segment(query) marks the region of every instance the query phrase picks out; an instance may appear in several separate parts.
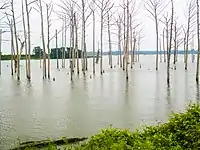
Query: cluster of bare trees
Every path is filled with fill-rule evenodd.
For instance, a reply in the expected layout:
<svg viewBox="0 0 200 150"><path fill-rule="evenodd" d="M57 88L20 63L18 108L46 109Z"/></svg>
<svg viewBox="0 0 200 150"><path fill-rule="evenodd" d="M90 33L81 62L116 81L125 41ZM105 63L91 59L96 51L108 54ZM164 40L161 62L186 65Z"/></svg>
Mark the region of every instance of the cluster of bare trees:
<svg viewBox="0 0 200 150"><path fill-rule="evenodd" d="M185 70L189 69L188 68L188 53L190 43L192 46L192 50L194 50L194 34L197 23L197 34L198 48L197 63L196 80L198 83L199 79L199 46L199 4L198 0L188 0L187 2L186 15L185 13L186 19L186 24L180 25L179 27L177 22L178 18L178 17L175 16L174 0L169 0L171 1L167 2L163 0L146 0L144 5L146 10L147 10L150 15L150 17L154 20L156 29L156 52L157 50L156 58L156 70L158 70L158 61L159 37L159 33L161 33L159 30L159 22L163 23L164 25L164 29L162 30L162 34L161 34L163 38L162 42L160 37L160 51L162 48L164 55L164 62L166 62L166 51L167 53L167 82L169 85L170 81L170 68L172 48L175 51L173 52L174 58L173 62L174 66L174 70L176 70L176 63L178 60L178 50L181 45L183 45L184 49L184 56ZM166 7L170 7L172 11L168 12L166 11ZM194 62L194 55L192 55L192 62ZM160 62L162 62L162 57L160 54Z"/></svg>
<svg viewBox="0 0 200 150"><path fill-rule="evenodd" d="M105 30L107 33L108 40L109 62L110 68L113 68L112 50L114 41L112 41L112 36L117 36L118 38L117 44L119 53L117 63L126 73L126 79L128 79L128 72L129 64L132 69L135 62L139 61L140 44L143 37L141 36L142 31L141 24L136 18L138 11L135 0L124 0L120 3L116 5L110 0L61 0L58 6L62 11L53 11L53 3L46 3L41 0L34 0L30 1L26 0L21 0L21 16L15 17L14 0L9 0L0 4L0 10L4 10L10 30L11 36L11 52L12 56L11 61L11 74L17 73L17 79L20 80L20 63L21 55L24 51L26 58L26 76L29 81L31 78L31 37L30 14L31 10L36 10L40 15L40 19L43 54L43 78L51 78L50 53L50 43L54 38L56 39L57 67L59 70L58 49L58 34L62 33L62 68L65 68L65 63L67 44L67 36L69 36L70 42L69 46L70 48L69 59L71 71L71 80L76 69L77 74L80 74L80 67L84 75L88 71L87 40L86 35L88 26L91 19L93 30L93 48L93 74L95 74L96 66L100 60L100 74L103 75L103 53L105 44L103 39ZM149 17L155 22L156 44L156 71L159 67L159 49L160 51L160 62L162 62L162 57L166 63L167 61L167 83L170 83L171 54L174 49L174 54L173 63L175 71L176 69L176 63L178 60L178 50L182 45L184 48L184 56L185 70L188 70L188 55L189 45L192 44L192 49L194 49L195 26L197 28L198 52L200 48L199 33L199 5L198 0L188 0L186 11L186 17L187 23L182 25L178 24L178 16L176 16L176 10L174 7L174 0L164 1L166 0L144 0L144 7L149 14ZM61 31L56 30L55 35L50 37L51 26L53 22L51 18L53 12L63 21ZM100 21L100 47L98 43L98 49L96 52L96 22ZM23 37L19 36L17 27L18 19L21 18L23 27ZM197 56L197 65L196 80L199 81L199 53ZM0 41L0 61L1 59L1 39ZM79 58L79 47L81 50L81 58ZM114 28L118 30L118 33L113 32ZM0 40L3 32L0 29ZM95 20L97 15L99 16L100 20ZM0 75L1 73L1 62L0 64ZM44 26L46 21L47 27ZM46 32L48 36L44 36ZM194 62L194 57L191 61Z"/></svg>

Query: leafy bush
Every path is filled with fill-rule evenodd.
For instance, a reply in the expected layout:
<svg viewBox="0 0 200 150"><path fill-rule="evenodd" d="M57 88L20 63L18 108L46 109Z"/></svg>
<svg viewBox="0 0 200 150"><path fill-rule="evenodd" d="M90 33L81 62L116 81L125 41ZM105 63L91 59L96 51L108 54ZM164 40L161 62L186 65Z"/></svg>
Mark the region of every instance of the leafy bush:
<svg viewBox="0 0 200 150"><path fill-rule="evenodd" d="M127 129L126 130L122 130L118 128L112 128L112 127L103 130L99 133L93 136L86 142L82 144L78 145L67 145L65 149L72 150L129 150L175 150L196 150L200 149L200 106L197 104L190 104L187 108L185 112L176 114L172 114L168 122L163 124L159 124L156 126L152 126L146 127L141 131L137 130L136 132L132 132ZM57 146L50 146L46 149L51 150L55 150Z"/></svg>
<svg viewBox="0 0 200 150"><path fill-rule="evenodd" d="M111 149L115 150L120 149L128 150L131 149L136 150L134 149L149 150L182 150L186 149L195 150L200 149L200 106L197 104L190 104L187 108L185 112L176 114L172 114L172 115L167 123L154 126L146 127L141 131L132 132L128 130L123 130L115 128L110 128L103 130L98 134L90 138L88 142L73 148L82 149L92 150L105 149Z"/></svg>

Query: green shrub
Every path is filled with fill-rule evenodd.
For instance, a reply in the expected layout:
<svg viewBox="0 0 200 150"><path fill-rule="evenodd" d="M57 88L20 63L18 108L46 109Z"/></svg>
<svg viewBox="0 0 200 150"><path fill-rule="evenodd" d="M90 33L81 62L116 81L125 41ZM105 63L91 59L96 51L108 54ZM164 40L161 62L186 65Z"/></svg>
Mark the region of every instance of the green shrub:
<svg viewBox="0 0 200 150"><path fill-rule="evenodd" d="M138 130L134 132L129 131L128 129L124 130L117 128L110 127L110 128L102 130L101 132L93 136L86 142L82 144L73 146L74 145L67 145L65 149L72 150L129 150L186 150L184 149L191 150L196 150L200 149L200 106L197 104L190 104L187 108L185 112L174 114L172 114L167 123L159 124L156 126L152 126L146 127L142 130ZM53 150L57 148L53 146L50 146L46 149Z"/></svg>
<svg viewBox="0 0 200 150"><path fill-rule="evenodd" d="M128 130L123 130L115 128L110 128L103 130L98 134L90 138L88 142L85 143L80 146L77 146L77 148L82 149L94 150L105 149L111 149L115 150L119 149L130 150L128 149L136 150L134 149L149 150L182 150L187 149L196 150L200 148L200 106L197 104L190 104L184 113L172 114L172 115L167 123L161 124L154 126L146 127L141 131L132 132Z"/></svg>

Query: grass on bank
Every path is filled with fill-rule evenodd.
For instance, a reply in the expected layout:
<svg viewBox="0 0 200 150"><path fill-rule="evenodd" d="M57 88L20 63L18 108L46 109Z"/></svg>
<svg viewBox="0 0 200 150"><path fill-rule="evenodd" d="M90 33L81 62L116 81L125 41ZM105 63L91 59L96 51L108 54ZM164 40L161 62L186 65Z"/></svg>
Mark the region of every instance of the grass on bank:
<svg viewBox="0 0 200 150"><path fill-rule="evenodd" d="M137 130L136 132L132 132L128 130L123 130L116 128L111 127L107 129L103 130L99 133L89 138L88 141L78 145L72 146L66 144L66 149L73 150L131 150L177 150L196 150L200 149L200 105L196 104L190 104L187 108L185 112L174 114L173 113L168 122L163 124L159 124L156 126L145 127L142 131ZM51 143L46 149L50 150L54 150L58 149L57 146ZM28 150L37 148L27 148Z"/></svg>

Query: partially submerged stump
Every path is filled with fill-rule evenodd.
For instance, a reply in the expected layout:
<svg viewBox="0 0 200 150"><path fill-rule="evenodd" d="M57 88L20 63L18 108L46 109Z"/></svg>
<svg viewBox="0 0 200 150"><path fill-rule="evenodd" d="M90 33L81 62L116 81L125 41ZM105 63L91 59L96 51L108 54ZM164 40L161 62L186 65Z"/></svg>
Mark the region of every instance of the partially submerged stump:
<svg viewBox="0 0 200 150"><path fill-rule="evenodd" d="M69 144L73 144L87 140L89 138L84 137L82 138L68 138L70 139L65 138L58 140L50 141L50 140L34 141L30 141L22 143L20 143L20 146L16 148L10 149L13 150L25 150L27 148L44 148L48 146L49 144L53 144L57 146L59 146Z"/></svg>

